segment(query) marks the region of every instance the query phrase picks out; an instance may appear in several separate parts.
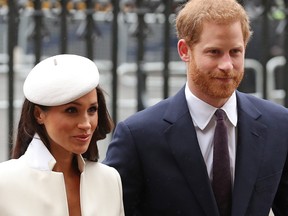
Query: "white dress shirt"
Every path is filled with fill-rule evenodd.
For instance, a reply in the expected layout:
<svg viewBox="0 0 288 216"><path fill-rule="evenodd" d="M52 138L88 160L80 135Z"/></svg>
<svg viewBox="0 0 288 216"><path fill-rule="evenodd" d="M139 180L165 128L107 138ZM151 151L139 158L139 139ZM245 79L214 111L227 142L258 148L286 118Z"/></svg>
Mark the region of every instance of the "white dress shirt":
<svg viewBox="0 0 288 216"><path fill-rule="evenodd" d="M186 98L191 117L195 128L199 144L204 160L206 164L208 175L211 181L213 177L212 174L213 152L213 141L214 133L216 125L216 118L214 114L217 108L210 105L195 96L189 89L186 83L185 92ZM227 117L225 120L227 124L228 128L228 144L230 160L230 168L231 172L232 182L234 182L235 169L236 149L236 138L237 114L237 104L235 91L227 102L220 108L226 112Z"/></svg>

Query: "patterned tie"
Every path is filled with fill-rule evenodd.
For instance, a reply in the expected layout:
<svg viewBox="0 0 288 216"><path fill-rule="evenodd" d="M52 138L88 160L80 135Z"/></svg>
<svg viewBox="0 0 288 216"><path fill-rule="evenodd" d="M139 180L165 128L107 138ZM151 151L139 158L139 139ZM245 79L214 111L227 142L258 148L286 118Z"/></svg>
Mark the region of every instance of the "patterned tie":
<svg viewBox="0 0 288 216"><path fill-rule="evenodd" d="M225 114L224 110L218 109L215 113L217 120L214 137L213 163L213 177L212 186L217 204L218 206L219 212L221 216L230 216L231 214L232 187L231 183L230 162L229 157L228 142L227 127L225 123Z"/></svg>

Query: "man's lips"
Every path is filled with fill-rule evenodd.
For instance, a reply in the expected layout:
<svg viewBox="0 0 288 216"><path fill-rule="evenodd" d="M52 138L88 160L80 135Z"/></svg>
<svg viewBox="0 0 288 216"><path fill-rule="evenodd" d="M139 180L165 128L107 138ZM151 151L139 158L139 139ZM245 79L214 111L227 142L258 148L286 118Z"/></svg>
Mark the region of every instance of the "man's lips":
<svg viewBox="0 0 288 216"><path fill-rule="evenodd" d="M214 77L214 79L226 82L230 81L234 79L233 77Z"/></svg>

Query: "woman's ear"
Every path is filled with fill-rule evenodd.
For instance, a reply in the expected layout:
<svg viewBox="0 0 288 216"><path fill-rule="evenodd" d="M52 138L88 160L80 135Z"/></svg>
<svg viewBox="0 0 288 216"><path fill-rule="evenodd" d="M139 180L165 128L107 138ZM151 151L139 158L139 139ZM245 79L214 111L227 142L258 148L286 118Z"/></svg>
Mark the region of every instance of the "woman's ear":
<svg viewBox="0 0 288 216"><path fill-rule="evenodd" d="M189 47L185 40L184 39L180 39L178 42L177 46L179 55L182 61L187 62L190 60L189 55L190 51L189 53Z"/></svg>
<svg viewBox="0 0 288 216"><path fill-rule="evenodd" d="M43 124L44 122L44 112L40 107L36 105L34 108L34 116L38 123L39 124Z"/></svg>

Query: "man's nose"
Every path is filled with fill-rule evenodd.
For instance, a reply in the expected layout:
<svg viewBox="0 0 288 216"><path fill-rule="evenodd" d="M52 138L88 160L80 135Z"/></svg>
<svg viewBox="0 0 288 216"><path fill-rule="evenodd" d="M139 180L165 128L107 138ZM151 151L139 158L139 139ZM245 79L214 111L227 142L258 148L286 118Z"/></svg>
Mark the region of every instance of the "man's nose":
<svg viewBox="0 0 288 216"><path fill-rule="evenodd" d="M223 70L224 71L229 71L233 69L233 63L231 57L229 53L225 54L224 54L220 60L219 65L218 64L219 69Z"/></svg>

